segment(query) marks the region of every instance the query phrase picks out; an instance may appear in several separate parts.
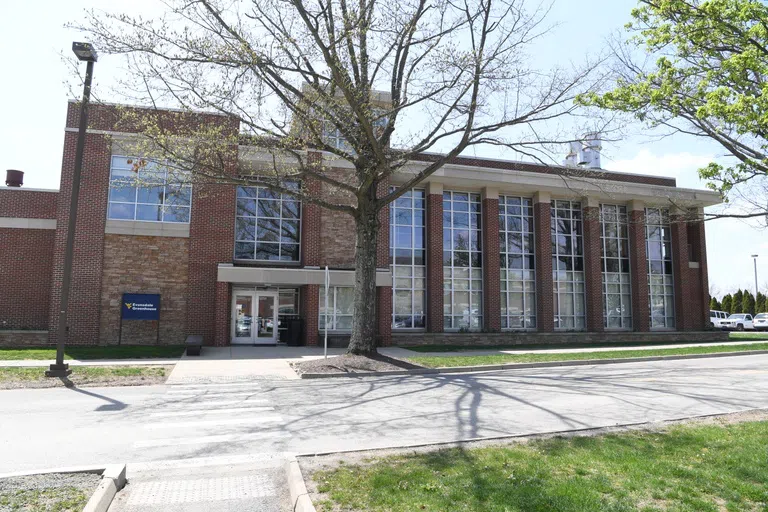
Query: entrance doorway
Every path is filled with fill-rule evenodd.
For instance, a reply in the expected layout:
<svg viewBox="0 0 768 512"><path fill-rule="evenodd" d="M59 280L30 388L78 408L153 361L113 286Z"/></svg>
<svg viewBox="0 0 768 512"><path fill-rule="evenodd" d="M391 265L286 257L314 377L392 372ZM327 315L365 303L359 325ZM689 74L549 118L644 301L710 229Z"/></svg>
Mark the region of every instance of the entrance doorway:
<svg viewBox="0 0 768 512"><path fill-rule="evenodd" d="M237 291L233 292L232 344L254 345L259 344L276 344L278 336L278 291Z"/></svg>

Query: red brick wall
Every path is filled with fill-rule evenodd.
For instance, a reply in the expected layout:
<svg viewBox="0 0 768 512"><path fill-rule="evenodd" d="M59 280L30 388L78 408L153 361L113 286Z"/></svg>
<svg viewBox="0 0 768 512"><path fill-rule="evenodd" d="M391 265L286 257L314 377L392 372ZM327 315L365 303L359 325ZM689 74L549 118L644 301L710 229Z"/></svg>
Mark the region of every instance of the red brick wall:
<svg viewBox="0 0 768 512"><path fill-rule="evenodd" d="M599 208L586 206L583 210L583 231L586 303L586 321L587 331L600 332L604 331L603 310L602 279L601 250Z"/></svg>
<svg viewBox="0 0 768 512"><path fill-rule="evenodd" d="M671 220L671 235L675 292L675 303L676 331L694 331L706 329L709 325L709 297L704 227L702 222L687 222L684 216L673 216ZM699 268L690 268L689 244L694 244L693 251L699 258ZM688 238L689 226L694 236Z"/></svg>
<svg viewBox="0 0 768 512"><path fill-rule="evenodd" d="M321 248L320 261L320 266L341 269L354 269L354 258L356 241L353 218L345 213L324 208L320 208L320 244ZM356 200L349 192L333 188L330 184L322 183L321 189L322 197L337 204L346 205L356 205ZM354 180L354 171L350 169L327 168L323 171L329 176L339 181Z"/></svg>
<svg viewBox="0 0 768 512"><path fill-rule="evenodd" d="M217 282L215 286L216 291L215 300L215 325L214 346L226 346L230 344L231 338L231 318L230 314L231 300L231 287L230 283L224 282Z"/></svg>
<svg viewBox="0 0 768 512"><path fill-rule="evenodd" d="M482 203L482 230L483 284L483 317L485 330L492 332L497 332L501 330L500 292L500 262L499 239L499 198L483 198Z"/></svg>
<svg viewBox="0 0 768 512"><path fill-rule="evenodd" d="M44 219L56 219L56 212L58 191L39 191L25 190L22 188L0 188L0 217L10 217Z"/></svg>
<svg viewBox="0 0 768 512"><path fill-rule="evenodd" d="M378 344L381 346L387 346L391 345L392 333L392 287L376 287L377 297L377 320Z"/></svg>
<svg viewBox="0 0 768 512"><path fill-rule="evenodd" d="M0 283L0 329L48 329L54 239L55 230L34 229L0 228Z"/></svg>
<svg viewBox="0 0 768 512"><path fill-rule="evenodd" d="M427 194L426 203L426 236L427 258L427 326L428 332L441 333L444 329L443 316L444 312L443 279L443 199L442 194Z"/></svg>
<svg viewBox="0 0 768 512"><path fill-rule="evenodd" d="M554 332L554 312L552 268L552 253L550 224L551 216L551 206L550 201L544 202L535 202L533 210L535 234L536 300L536 319L538 332Z"/></svg>
<svg viewBox="0 0 768 512"><path fill-rule="evenodd" d="M645 216L643 210L630 210L628 227L630 251L630 269L631 275L633 326L633 331L646 332L650 330L650 312L647 259L645 243Z"/></svg>
<svg viewBox="0 0 768 512"><path fill-rule="evenodd" d="M319 301L320 285L307 285L301 288L300 293L301 313L305 320L304 331L304 340L306 345L310 346L314 346L318 345L319 320Z"/></svg>
<svg viewBox="0 0 768 512"><path fill-rule="evenodd" d="M79 344L95 344L99 343L102 269L111 151L111 144L107 135L87 134L83 163L76 231L68 318L69 332L68 343ZM49 322L51 343L56 342L56 330L61 301L61 289L67 228L69 216L77 132L65 132L61 184L57 205L57 226L55 238ZM70 115L74 104L70 104Z"/></svg>
<svg viewBox="0 0 768 512"><path fill-rule="evenodd" d="M236 188L231 185L193 185L189 246L189 279L187 307L187 333L191 335L202 335L206 345L213 344L216 330L216 308L218 263L229 263L233 262Z"/></svg>
<svg viewBox="0 0 768 512"><path fill-rule="evenodd" d="M163 344L178 344L184 342L186 333L188 269L188 256L189 240L185 238L138 236L107 234L104 241L104 255L101 302L101 327L100 342L107 344L117 343L119 336L122 293L160 293L161 299L159 342ZM157 323L148 321L123 321L121 343L126 344L154 344L157 336Z"/></svg>
<svg viewBox="0 0 768 512"><path fill-rule="evenodd" d="M321 248L320 231L321 209L318 205L304 201L302 205L301 234L301 258L304 266L319 266L321 258ZM317 196L321 190L321 183L316 179L310 177L304 180L302 186L308 195ZM315 162L318 166L322 165L322 153L313 152L308 155L310 163Z"/></svg>

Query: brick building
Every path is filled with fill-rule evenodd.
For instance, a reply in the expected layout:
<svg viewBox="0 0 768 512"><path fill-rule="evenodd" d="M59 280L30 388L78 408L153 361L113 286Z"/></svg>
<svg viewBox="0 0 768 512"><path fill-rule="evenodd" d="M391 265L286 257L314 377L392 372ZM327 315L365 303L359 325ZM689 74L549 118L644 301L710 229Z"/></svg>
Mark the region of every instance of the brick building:
<svg viewBox="0 0 768 512"><path fill-rule="evenodd" d="M717 337L709 328L705 224L688 220L691 212L719 202L719 196L709 191L677 188L673 178L611 172L594 167L564 178L563 169L511 161L458 157L389 207L382 216L377 273L377 321L380 344L463 343L520 343ZM70 343L84 344L181 343L188 334L201 334L209 345L275 343L288 315L299 315L304 321L303 343L316 345L326 324L333 342L343 344L351 326L354 240L347 217L263 188L178 182L151 162L137 172L133 163L143 155L126 154L120 142L134 137L138 128L114 126L114 106L92 105L84 159L70 306ZM76 104L69 103L60 191L0 187L0 345L54 343L78 119ZM123 293L160 294L160 321L120 322ZM239 126L227 118L211 114L168 113L168 121L182 130L186 123L215 125L225 133L237 133ZM254 166L265 156L258 146L239 146L232 164ZM425 154L394 176L391 185L404 181L436 156ZM328 306L324 305L324 266L331 268ZM343 163L332 162L326 172L349 173ZM327 193L318 181L296 184ZM140 187L131 181L136 173L147 173Z"/></svg>

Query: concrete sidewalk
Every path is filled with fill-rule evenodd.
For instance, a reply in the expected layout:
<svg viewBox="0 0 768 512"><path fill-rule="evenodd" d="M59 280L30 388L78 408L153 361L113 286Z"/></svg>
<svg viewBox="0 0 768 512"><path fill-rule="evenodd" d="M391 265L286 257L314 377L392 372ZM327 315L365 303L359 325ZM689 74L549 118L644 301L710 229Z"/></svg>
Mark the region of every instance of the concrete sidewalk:
<svg viewBox="0 0 768 512"><path fill-rule="evenodd" d="M239 346L235 345L226 347L204 347L200 356L191 356L183 355L167 380L167 384L179 384L225 382L267 379L299 379L290 366L290 362L323 358L323 347L254 346ZM328 348L328 356L342 355L346 349L334 349Z"/></svg>
<svg viewBox="0 0 768 512"><path fill-rule="evenodd" d="M603 352L634 350L656 350L682 348L762 344L768 343L768 339L764 340L735 341L721 342L695 343L663 344L631 346L589 347L584 348L532 349L472 349L437 352L420 352L401 347L389 347L379 349L380 354L396 358L474 356L508 354L512 355L519 354L557 354Z"/></svg>

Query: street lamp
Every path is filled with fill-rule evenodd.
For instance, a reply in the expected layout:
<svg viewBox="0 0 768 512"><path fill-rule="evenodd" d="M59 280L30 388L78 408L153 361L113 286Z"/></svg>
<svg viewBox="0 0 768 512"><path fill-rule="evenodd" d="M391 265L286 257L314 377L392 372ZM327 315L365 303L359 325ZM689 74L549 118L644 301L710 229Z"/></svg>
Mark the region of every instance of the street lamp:
<svg viewBox="0 0 768 512"><path fill-rule="evenodd" d="M756 261L758 257L757 253L750 256L753 258L754 268L755 288L755 296L756 298L759 292L758 285L757 269L756 262Z"/></svg>
<svg viewBox="0 0 768 512"><path fill-rule="evenodd" d="M52 377L67 377L71 372L68 365L64 363L64 348L68 330L67 323L68 308L71 280L73 254L82 165L87 125L88 104L89 104L94 63L97 61L98 56L94 47L89 43L73 42L72 50L80 61L86 61L87 63L83 94L80 111L79 127L74 166L67 231L61 292L61 301L57 329L57 346L56 363L51 365L45 376Z"/></svg>

